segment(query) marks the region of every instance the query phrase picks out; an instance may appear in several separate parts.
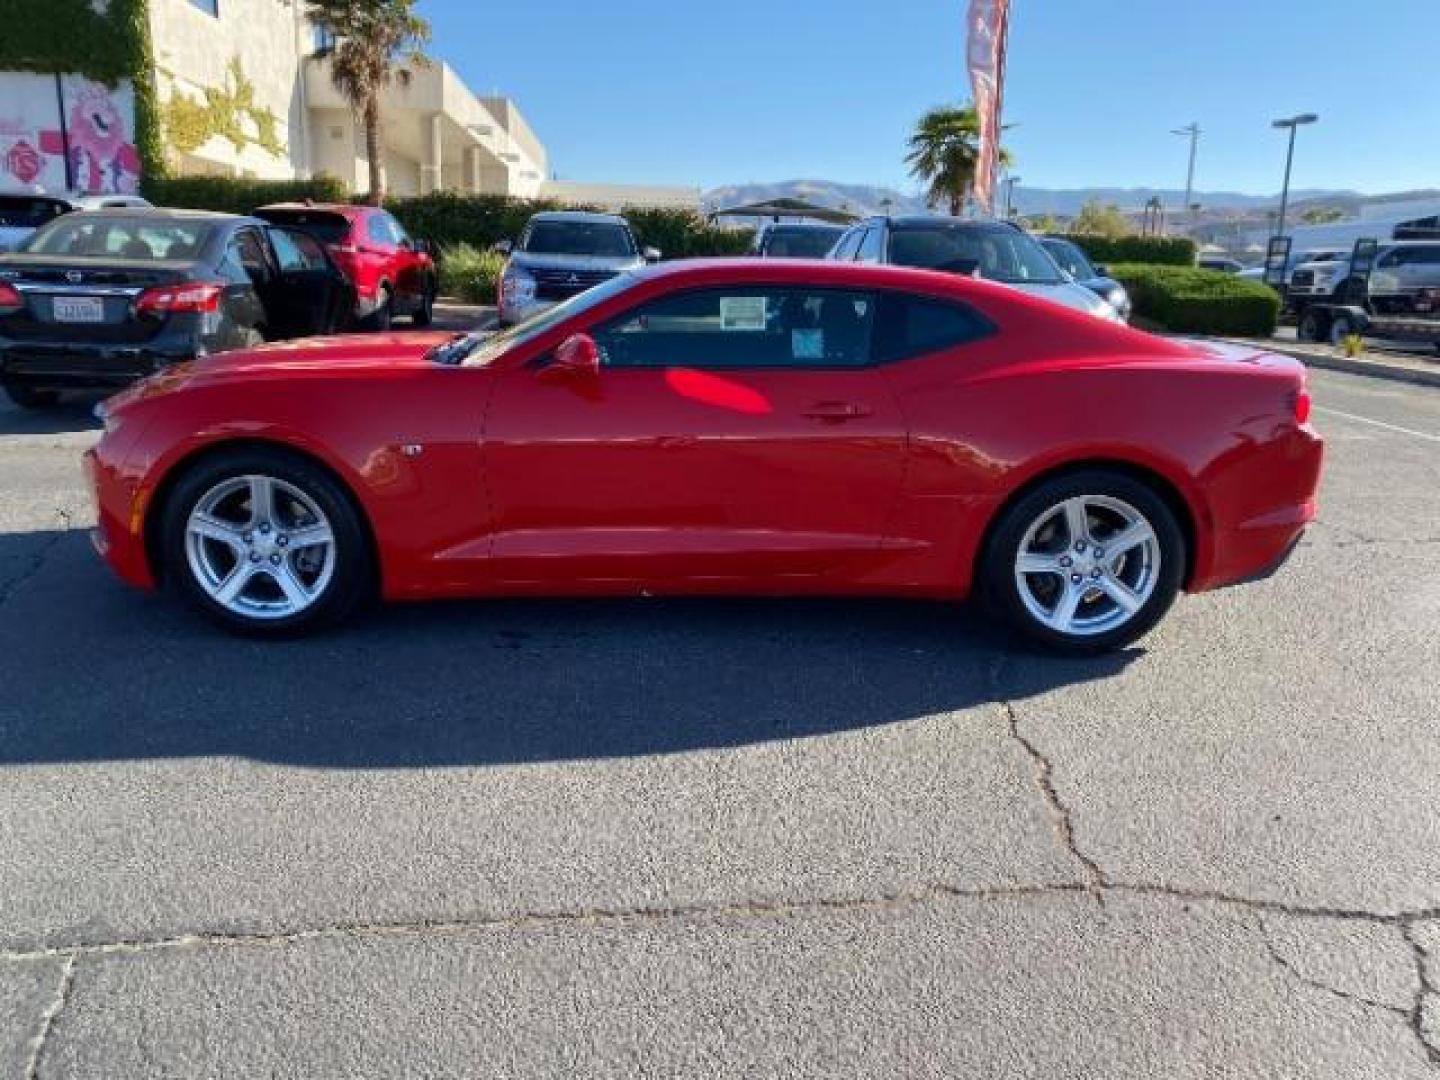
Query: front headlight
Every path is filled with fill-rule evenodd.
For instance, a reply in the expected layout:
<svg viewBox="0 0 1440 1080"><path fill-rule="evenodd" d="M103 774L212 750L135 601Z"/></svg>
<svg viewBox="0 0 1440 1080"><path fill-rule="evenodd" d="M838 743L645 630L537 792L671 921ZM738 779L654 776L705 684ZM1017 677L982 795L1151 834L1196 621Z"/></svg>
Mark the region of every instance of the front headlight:
<svg viewBox="0 0 1440 1080"><path fill-rule="evenodd" d="M1122 315L1126 314L1131 306L1127 291L1122 287L1118 286L1108 291L1105 298L1112 308Z"/></svg>
<svg viewBox="0 0 1440 1080"><path fill-rule="evenodd" d="M512 266L506 269L501 279L501 296L504 303L512 305L523 305L535 300L536 282L532 275L524 268Z"/></svg>

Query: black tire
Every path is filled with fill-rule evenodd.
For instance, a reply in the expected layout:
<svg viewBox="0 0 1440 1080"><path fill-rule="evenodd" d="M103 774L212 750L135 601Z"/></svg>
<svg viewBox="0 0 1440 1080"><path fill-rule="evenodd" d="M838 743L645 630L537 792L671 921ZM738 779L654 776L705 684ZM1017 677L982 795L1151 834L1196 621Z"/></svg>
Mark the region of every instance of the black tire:
<svg viewBox="0 0 1440 1080"><path fill-rule="evenodd" d="M59 404L60 392L55 390L47 390L16 384L7 384L4 388L6 394L15 405L28 410L43 410L53 408Z"/></svg>
<svg viewBox="0 0 1440 1080"><path fill-rule="evenodd" d="M428 327L433 323L434 307L436 296L436 290L433 282L428 282L423 292L417 308L412 316L412 322L415 327L420 328Z"/></svg>
<svg viewBox="0 0 1440 1080"><path fill-rule="evenodd" d="M1044 480L1005 509L992 528L981 559L977 577L978 592L986 608L1015 627L1023 635L1055 651L1076 655L1093 655L1119 649L1143 637L1164 617L1180 590L1186 563L1185 537L1170 506L1150 485L1125 473L1103 469L1088 469L1060 474ZM1088 634L1062 633L1040 621L1022 600L1014 569L1026 531L1048 511L1071 498L1080 496L1117 499L1137 511L1150 525L1160 552L1151 594L1127 620L1112 628Z"/></svg>
<svg viewBox="0 0 1440 1080"><path fill-rule="evenodd" d="M227 630L246 636L274 638L291 636L339 622L374 595L375 568L368 535L359 511L346 489L325 470L307 458L279 448L247 447L220 451L198 461L179 478L161 508L162 576L167 586L177 589L193 607ZM246 617L228 608L209 595L190 564L186 542L186 525L196 504L215 487L228 479L257 474L281 480L300 490L320 508L330 524L334 539L334 569L328 581L307 607L296 614L281 618Z"/></svg>
<svg viewBox="0 0 1440 1080"><path fill-rule="evenodd" d="M1350 317L1340 313L1332 319L1328 328L1327 341L1333 346L1339 347L1343 345L1346 337L1354 332Z"/></svg>
<svg viewBox="0 0 1440 1080"><path fill-rule="evenodd" d="M1307 308L1301 315L1297 324L1297 338L1304 342L1318 342L1322 340L1325 332L1322 326L1322 321L1319 313L1314 308Z"/></svg>
<svg viewBox="0 0 1440 1080"><path fill-rule="evenodd" d="M394 314L393 295L388 285L381 288L381 297L379 305L363 322L366 329L378 331L388 331L392 326Z"/></svg>

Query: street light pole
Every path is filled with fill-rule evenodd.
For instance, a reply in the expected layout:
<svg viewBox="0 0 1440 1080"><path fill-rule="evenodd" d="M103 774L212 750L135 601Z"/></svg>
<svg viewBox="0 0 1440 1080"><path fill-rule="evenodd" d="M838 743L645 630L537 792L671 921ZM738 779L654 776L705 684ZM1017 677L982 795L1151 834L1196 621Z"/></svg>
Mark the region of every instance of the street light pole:
<svg viewBox="0 0 1440 1080"><path fill-rule="evenodd" d="M1191 213L1193 218L1192 201L1194 174L1196 161L1198 138L1202 132L1197 123L1193 122L1184 128L1173 129L1172 134L1188 136L1190 141L1189 155L1185 195L1183 205L1187 212Z"/></svg>
<svg viewBox="0 0 1440 1080"><path fill-rule="evenodd" d="M1285 170L1275 236L1284 236L1288 204L1288 193L1290 182L1297 128L1302 125L1314 123L1318 120L1318 114L1308 113L1284 119L1273 120L1272 127L1279 129L1289 129L1288 143Z"/></svg>

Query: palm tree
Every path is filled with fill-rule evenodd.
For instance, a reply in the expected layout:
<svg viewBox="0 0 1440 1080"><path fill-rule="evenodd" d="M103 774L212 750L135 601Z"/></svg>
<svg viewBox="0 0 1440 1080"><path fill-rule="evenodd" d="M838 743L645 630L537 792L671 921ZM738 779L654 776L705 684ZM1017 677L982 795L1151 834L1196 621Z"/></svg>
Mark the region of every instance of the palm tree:
<svg viewBox="0 0 1440 1080"><path fill-rule="evenodd" d="M385 195L380 143L380 95L393 78L404 82L410 75L399 63L418 65L428 63L419 48L429 40L429 24L412 11L417 0L305 0L307 17L332 41L316 55L331 57L331 79L361 119L364 128L369 176L368 202L380 206Z"/></svg>
<svg viewBox="0 0 1440 1080"><path fill-rule="evenodd" d="M975 108L969 104L961 106L939 106L931 109L920 119L909 141L910 151L906 159L914 176L927 185L927 199L932 207L948 202L951 215L959 215L974 181L979 158L980 121ZM998 165L1009 166L1012 159L1006 150L1000 149Z"/></svg>

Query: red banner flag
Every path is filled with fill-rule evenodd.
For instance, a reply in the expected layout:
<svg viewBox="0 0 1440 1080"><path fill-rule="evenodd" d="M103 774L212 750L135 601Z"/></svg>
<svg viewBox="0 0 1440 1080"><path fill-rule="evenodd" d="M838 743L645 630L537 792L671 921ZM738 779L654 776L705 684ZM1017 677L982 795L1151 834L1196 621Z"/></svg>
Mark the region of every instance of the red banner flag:
<svg viewBox="0 0 1440 1080"><path fill-rule="evenodd" d="M996 174L999 152L1009 0L969 0L967 23L967 59L974 103L979 123L979 156L972 192L975 202L983 213L993 213Z"/></svg>

